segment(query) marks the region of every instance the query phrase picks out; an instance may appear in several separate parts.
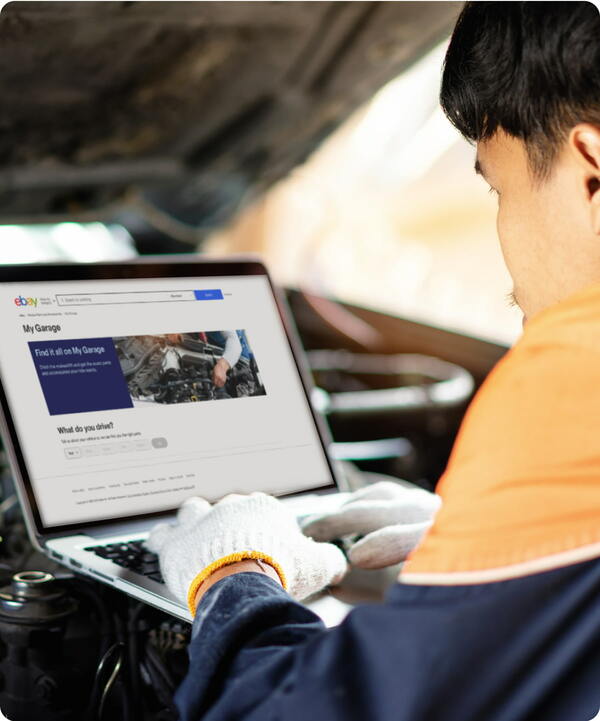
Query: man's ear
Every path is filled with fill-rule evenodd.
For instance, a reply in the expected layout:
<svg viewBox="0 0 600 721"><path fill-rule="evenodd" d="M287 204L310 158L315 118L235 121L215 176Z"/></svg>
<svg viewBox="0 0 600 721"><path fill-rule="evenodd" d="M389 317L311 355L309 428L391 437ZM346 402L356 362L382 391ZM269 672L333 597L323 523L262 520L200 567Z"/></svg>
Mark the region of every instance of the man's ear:
<svg viewBox="0 0 600 721"><path fill-rule="evenodd" d="M586 198L590 205L592 228L596 234L600 235L600 127L589 123L579 123L571 129L568 140L569 148L583 171L584 187Z"/></svg>

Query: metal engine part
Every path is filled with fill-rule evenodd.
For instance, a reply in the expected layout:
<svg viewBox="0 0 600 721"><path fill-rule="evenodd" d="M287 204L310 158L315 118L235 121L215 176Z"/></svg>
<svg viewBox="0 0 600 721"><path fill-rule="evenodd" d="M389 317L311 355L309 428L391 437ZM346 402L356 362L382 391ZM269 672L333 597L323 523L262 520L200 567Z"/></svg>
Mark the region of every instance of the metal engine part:
<svg viewBox="0 0 600 721"><path fill-rule="evenodd" d="M23 571L13 575L10 585L0 588L0 707L11 721L78 721L84 717L93 678L93 654L88 653L95 643L89 643L96 631L89 629L84 637L67 633L67 625L77 613L79 604L51 574L41 571Z"/></svg>
<svg viewBox="0 0 600 721"><path fill-rule="evenodd" d="M136 336L113 339L122 368L132 398L166 404L193 402L226 398L251 396L264 393L258 373L253 371L252 363L243 358L230 370L225 388L216 388L212 381L212 373L216 362L222 354L222 349L209 343L184 336L180 344L171 343L165 336Z"/></svg>
<svg viewBox="0 0 600 721"><path fill-rule="evenodd" d="M163 352L163 345L153 336L133 336L135 337L115 338L114 342L121 367L127 381L130 393L135 398L150 395L149 387L159 376L162 370Z"/></svg>

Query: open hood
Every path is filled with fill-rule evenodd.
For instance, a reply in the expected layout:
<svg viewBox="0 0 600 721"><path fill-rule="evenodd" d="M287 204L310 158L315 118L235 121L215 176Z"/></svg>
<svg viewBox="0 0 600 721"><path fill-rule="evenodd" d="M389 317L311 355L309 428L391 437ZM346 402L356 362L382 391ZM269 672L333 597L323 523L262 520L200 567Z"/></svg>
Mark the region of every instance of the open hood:
<svg viewBox="0 0 600 721"><path fill-rule="evenodd" d="M303 161L349 114L450 32L462 3L450 2L58 2L10 2L0 13L0 84L2 91L0 146L0 223L79 219L112 219L129 206L173 219L184 227L212 229L226 221L242 199L258 194Z"/></svg>

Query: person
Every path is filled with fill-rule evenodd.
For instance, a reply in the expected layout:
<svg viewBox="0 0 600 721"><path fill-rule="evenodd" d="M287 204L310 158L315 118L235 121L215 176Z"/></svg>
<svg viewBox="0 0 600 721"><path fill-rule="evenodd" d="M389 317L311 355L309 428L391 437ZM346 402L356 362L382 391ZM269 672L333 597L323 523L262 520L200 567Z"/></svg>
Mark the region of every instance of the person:
<svg viewBox="0 0 600 721"><path fill-rule="evenodd" d="M227 330L222 331L210 331L202 333L166 334L167 340L172 344L177 345L181 344L184 337L190 337L196 339L200 335L209 343L223 349L222 355L216 361L212 369L211 380L216 389L222 389L226 384L228 377L228 373L237 363L242 356L248 357L249 353L246 346L242 345L242 339L239 331Z"/></svg>
<svg viewBox="0 0 600 721"><path fill-rule="evenodd" d="M215 363L212 374L212 381L214 386L218 389L225 387L228 377L228 372L236 365L243 353L243 348L237 331L229 330L222 331L211 331L206 333L207 339L210 343L223 348L223 354Z"/></svg>
<svg viewBox="0 0 600 721"><path fill-rule="evenodd" d="M227 497L212 507L201 499L189 499L180 510L177 524L154 528L148 543L158 552L167 585L195 611L188 673L175 698L183 721L355 721L588 721L598 714L600 702L600 76L600 16L594 4L583 2L467 2L459 17L446 55L440 100L448 117L477 148L476 167L498 196L498 234L524 320L524 334L489 375L466 413L447 467L437 489L443 501L431 528L412 552L383 604L355 607L340 626L329 629L298 600L344 576L347 559L322 533L318 542L305 536L278 500L259 494Z"/></svg>

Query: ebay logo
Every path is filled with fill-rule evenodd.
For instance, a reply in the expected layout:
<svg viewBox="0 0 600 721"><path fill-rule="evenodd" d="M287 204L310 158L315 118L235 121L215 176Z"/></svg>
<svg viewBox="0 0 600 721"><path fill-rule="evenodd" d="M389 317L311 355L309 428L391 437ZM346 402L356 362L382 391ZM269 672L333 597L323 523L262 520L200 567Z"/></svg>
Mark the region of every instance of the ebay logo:
<svg viewBox="0 0 600 721"><path fill-rule="evenodd" d="M16 306L31 306L36 307L38 303L38 298L30 298L32 297L27 298L20 295L13 299Z"/></svg>

